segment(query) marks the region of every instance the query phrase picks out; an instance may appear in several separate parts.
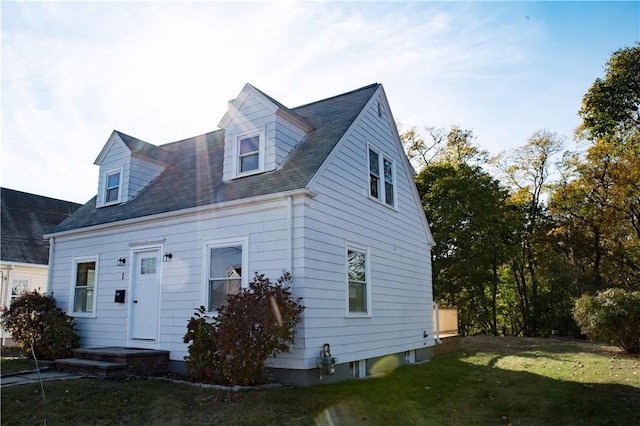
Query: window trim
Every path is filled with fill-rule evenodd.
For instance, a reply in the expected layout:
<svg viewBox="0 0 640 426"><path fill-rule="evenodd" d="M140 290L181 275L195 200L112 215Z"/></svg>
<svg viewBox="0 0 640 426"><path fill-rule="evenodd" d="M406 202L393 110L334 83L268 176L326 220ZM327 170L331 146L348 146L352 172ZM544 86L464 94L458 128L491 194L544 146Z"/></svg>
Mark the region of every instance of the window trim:
<svg viewBox="0 0 640 426"><path fill-rule="evenodd" d="M99 266L99 260L98 256L86 256L84 257L75 257L72 261L72 270L70 286L69 306L68 311L70 316L75 317L95 318L97 315L97 306ZM78 312L74 311L74 308L76 300L76 290L77 268L80 263L88 263L91 262L95 262L95 270L93 290L93 298L91 312Z"/></svg>
<svg viewBox="0 0 640 426"><path fill-rule="evenodd" d="M353 318L367 318L372 316L371 285L372 285L371 272L370 247L357 244L348 243L345 246L345 287L346 317ZM365 255L365 304L366 312L350 311L349 300L349 289L350 285L349 278L349 251L354 251L362 253Z"/></svg>
<svg viewBox="0 0 640 426"><path fill-rule="evenodd" d="M209 288L210 266L210 250L213 248L223 248L227 247L240 246L242 250L242 265L241 288L247 288L249 280L248 275L249 252L248 251L248 237L244 237L240 238L233 238L204 241L203 258L202 301L202 306L205 306L208 314L215 316L219 312L216 310L209 310Z"/></svg>
<svg viewBox="0 0 640 426"><path fill-rule="evenodd" d="M11 280L8 286L7 292L7 296L8 300L5 306L10 307L13 301L20 296L22 292L20 292L13 296L13 290L17 281L26 281L26 285L23 291L31 291L31 278L27 277L19 276L11 276Z"/></svg>
<svg viewBox="0 0 640 426"><path fill-rule="evenodd" d="M396 162L393 158L375 147L371 144L367 144L367 153L368 189L369 198L382 204L397 211L397 185ZM371 165L370 152L376 153L378 157L378 172L377 176L378 182L378 197L373 195L371 189L371 174L372 176ZM392 199L392 204L387 203L386 179L384 173L384 164L385 160L391 163L392 183L392 191L391 195Z"/></svg>
<svg viewBox="0 0 640 426"><path fill-rule="evenodd" d="M123 177L124 179L123 167L115 169L109 170L105 172L104 177L103 191L102 198L103 206L108 206L118 204L122 202ZM109 188L108 185L108 180L109 176L114 175L119 173L118 195L116 200L112 201L107 201L107 196Z"/></svg>
<svg viewBox="0 0 640 426"><path fill-rule="evenodd" d="M234 145L234 159L235 177L243 177L264 172L265 168L265 156L266 154L264 132L262 129L254 129L254 130L240 134L235 136ZM245 172L241 171L241 162L240 145L241 141L258 135L258 148L257 152L258 158L258 167L254 169Z"/></svg>

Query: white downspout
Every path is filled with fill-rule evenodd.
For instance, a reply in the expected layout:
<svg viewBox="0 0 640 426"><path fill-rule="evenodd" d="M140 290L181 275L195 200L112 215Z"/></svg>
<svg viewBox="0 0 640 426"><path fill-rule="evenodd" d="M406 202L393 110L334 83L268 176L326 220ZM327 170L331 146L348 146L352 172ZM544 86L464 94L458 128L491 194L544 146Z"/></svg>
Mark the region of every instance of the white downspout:
<svg viewBox="0 0 640 426"><path fill-rule="evenodd" d="M287 200L287 264L287 271L293 276L293 197L288 195Z"/></svg>
<svg viewBox="0 0 640 426"><path fill-rule="evenodd" d="M435 339L436 343L440 344L443 342L440 340L439 319L439 307L437 303L433 302L433 307L435 310Z"/></svg>
<svg viewBox="0 0 640 426"><path fill-rule="evenodd" d="M55 241L55 237L49 237L49 251L48 270L47 283L46 287L45 294L51 294L53 276L54 257Z"/></svg>

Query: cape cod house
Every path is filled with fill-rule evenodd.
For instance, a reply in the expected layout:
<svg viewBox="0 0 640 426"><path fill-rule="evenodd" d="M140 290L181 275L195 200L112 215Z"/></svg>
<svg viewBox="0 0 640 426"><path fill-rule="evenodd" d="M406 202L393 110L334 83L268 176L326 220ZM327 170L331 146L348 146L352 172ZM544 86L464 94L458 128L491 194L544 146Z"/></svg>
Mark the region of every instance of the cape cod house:
<svg viewBox="0 0 640 426"><path fill-rule="evenodd" d="M392 354L400 364L418 362L432 357L434 344L430 247L434 244L413 179L413 171L403 151L383 87L379 83L291 109L247 83L219 123L219 130L160 146L156 146L114 130L95 162L99 167L98 194L46 237L53 241L49 288L59 303L77 322L83 348L112 346L169 350L171 369L183 371L187 345L182 342L187 323L196 308L203 305L211 312L240 286L247 286L256 271L276 280L287 270L293 275L292 293L306 306L292 351L268 362L278 380L298 384L318 383L317 359L323 348L330 350L337 363L334 374L324 381L371 375L377 361Z"/></svg>

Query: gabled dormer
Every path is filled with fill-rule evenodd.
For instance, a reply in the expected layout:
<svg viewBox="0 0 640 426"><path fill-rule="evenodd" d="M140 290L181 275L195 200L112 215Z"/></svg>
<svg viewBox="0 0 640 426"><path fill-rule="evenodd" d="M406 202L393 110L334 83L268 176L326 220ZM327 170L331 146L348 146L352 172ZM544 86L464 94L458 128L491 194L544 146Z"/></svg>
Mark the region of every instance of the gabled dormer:
<svg viewBox="0 0 640 426"><path fill-rule="evenodd" d="M132 199L154 179L164 171L172 162L172 153L164 149L114 130L103 148L94 163L100 166L96 207L104 207L126 203Z"/></svg>
<svg viewBox="0 0 640 426"><path fill-rule="evenodd" d="M251 85L246 84L236 99L229 102L228 110L219 123L219 127L225 130L223 178L226 181L251 175L276 170L285 160L289 154L308 132L312 132L313 128L305 119Z"/></svg>

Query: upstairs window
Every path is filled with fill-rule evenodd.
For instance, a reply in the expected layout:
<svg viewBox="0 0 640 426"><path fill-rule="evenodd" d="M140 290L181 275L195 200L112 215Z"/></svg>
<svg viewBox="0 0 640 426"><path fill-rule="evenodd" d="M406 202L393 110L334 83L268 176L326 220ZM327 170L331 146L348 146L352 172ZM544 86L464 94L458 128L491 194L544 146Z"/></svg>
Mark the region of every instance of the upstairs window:
<svg viewBox="0 0 640 426"><path fill-rule="evenodd" d="M120 202L121 174L121 170L116 170L118 171L107 172L105 179L105 199L104 204L111 204Z"/></svg>
<svg viewBox="0 0 640 426"><path fill-rule="evenodd" d="M369 148L369 164L370 186L370 197L371 197L392 207L395 207L395 172L393 160L381 154L373 148Z"/></svg>
<svg viewBox="0 0 640 426"><path fill-rule="evenodd" d="M255 134L250 136L243 136L238 138L238 174L242 174L260 171L260 134Z"/></svg>

